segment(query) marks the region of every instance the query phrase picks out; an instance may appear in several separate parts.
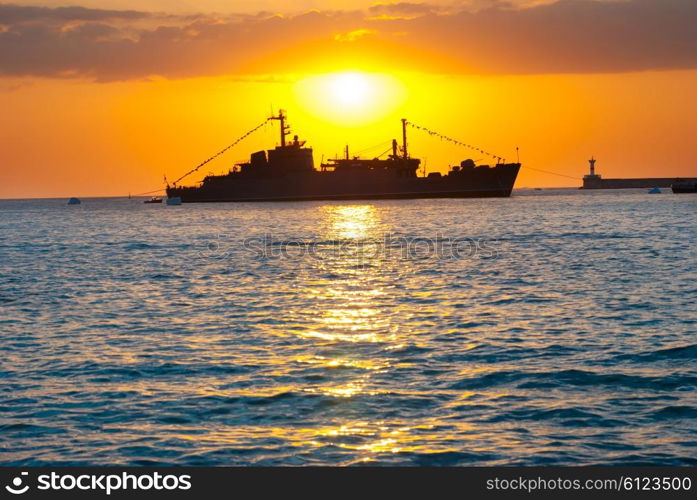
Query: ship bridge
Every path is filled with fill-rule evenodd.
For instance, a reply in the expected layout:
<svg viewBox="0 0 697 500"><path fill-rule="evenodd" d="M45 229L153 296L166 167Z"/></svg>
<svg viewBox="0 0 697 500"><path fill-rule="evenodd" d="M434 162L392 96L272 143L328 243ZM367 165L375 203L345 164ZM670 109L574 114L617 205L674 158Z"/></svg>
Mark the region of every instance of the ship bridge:
<svg viewBox="0 0 697 500"><path fill-rule="evenodd" d="M313 149L305 146L305 141L301 141L296 134L289 143L286 138L290 133L290 128L286 122L287 116L283 110L279 110L279 115L268 118L271 120L278 120L280 124L280 145L272 149L259 151L252 154L248 163L238 164L244 174L277 175L287 173L310 172L314 171Z"/></svg>

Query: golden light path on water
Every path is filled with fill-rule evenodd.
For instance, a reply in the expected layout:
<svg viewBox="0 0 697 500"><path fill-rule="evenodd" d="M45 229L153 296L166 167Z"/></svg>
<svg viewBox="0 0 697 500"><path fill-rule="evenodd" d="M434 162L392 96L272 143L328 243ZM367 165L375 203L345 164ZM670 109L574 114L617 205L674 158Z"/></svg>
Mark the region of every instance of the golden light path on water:
<svg viewBox="0 0 697 500"><path fill-rule="evenodd" d="M373 272L373 266L367 266L362 246L348 246L348 250L341 260L329 262L333 272L348 276L346 280L319 290L310 290L311 297L321 303L328 302L332 303L318 318L316 327L300 336L349 345L346 357L321 360L327 368L342 366L354 366L364 370L364 374L350 381L337 385L306 388L307 392L319 392L328 396L348 398L361 394L378 395L381 391L370 388L371 372L388 369L391 363L387 360L377 360L373 357L362 357L359 350L351 350L350 345L361 342L394 344L398 336L390 332L390 318L383 317L374 305L375 300L387 293L379 283L370 286L367 274ZM324 225L322 237L329 241L356 243L380 239L382 227L378 212L373 205L359 205L333 206L322 206ZM398 438L407 434L408 429L393 431L377 422L363 422L357 421L318 430L317 435L337 446L367 453L399 450ZM373 440L366 444L350 444L351 436L360 436ZM322 446L323 442L312 439L312 444ZM369 456L362 460L371 460ZM383 437L385 433L391 437Z"/></svg>

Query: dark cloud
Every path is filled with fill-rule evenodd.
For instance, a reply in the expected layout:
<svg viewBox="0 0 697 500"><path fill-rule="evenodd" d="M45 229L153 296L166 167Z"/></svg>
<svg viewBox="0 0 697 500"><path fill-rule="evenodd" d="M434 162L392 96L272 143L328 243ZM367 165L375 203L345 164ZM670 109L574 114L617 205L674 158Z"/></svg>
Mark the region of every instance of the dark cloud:
<svg viewBox="0 0 697 500"><path fill-rule="evenodd" d="M379 2L374 4L368 8L368 12L373 16L383 16L386 18L404 18L409 19L422 16L429 14L443 14L463 11L476 12L483 9L496 7L507 8L525 7L536 0L460 0L459 2L435 4L426 2Z"/></svg>
<svg viewBox="0 0 697 500"><path fill-rule="evenodd" d="M269 15L216 17L203 15L189 17L81 8L47 8L0 5L0 74L8 76L32 76L87 77L104 81L161 75L172 78L211 75L275 74L326 67L328 61L338 64L367 55L388 69L399 65L418 70L460 73L554 73L611 72L697 68L697 31L692 26L697 18L697 0L629 0L625 1L561 0L555 3L517 9L504 2L492 2L490 7L459 12L433 11L427 4L406 2L374 5L369 12L313 12L287 17ZM371 33L367 36L345 38L336 35L351 33ZM375 17L381 13L398 14L399 19Z"/></svg>
<svg viewBox="0 0 697 500"><path fill-rule="evenodd" d="M697 16L697 0L561 0L555 3L522 9L500 8L483 9L474 14L463 12L447 18L442 17L428 22L428 26L415 20L412 36L418 39L430 37L431 47L452 53L457 47L459 60L475 62L476 71L503 73L554 73L609 72L697 68L697 30L693 29Z"/></svg>
<svg viewBox="0 0 697 500"><path fill-rule="evenodd" d="M50 20L59 21L95 21L114 20L118 19L129 20L146 18L152 16L149 13L131 10L113 10L95 9L80 7L62 7L54 8L30 6L23 6L11 4L0 4L0 25L4 25L32 21Z"/></svg>
<svg viewBox="0 0 697 500"><path fill-rule="evenodd" d="M434 5L430 5L426 3L420 3L400 2L392 3L386 2L384 3L376 3L368 9L371 14L377 15L400 16L418 16L435 12L437 9Z"/></svg>

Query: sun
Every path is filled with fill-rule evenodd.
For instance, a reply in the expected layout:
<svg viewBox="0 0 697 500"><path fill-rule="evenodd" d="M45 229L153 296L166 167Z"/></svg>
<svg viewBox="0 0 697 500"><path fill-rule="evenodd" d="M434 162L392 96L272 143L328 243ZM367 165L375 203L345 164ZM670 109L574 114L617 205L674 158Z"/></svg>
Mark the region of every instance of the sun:
<svg viewBox="0 0 697 500"><path fill-rule="evenodd" d="M327 122L349 126L365 125L383 118L392 112L404 102L406 94L405 86L395 76L379 73L371 73L354 70L309 75L295 83L295 96L299 105L311 114Z"/></svg>
<svg viewBox="0 0 697 500"><path fill-rule="evenodd" d="M342 72L334 75L328 78L327 87L333 101L342 106L355 106L363 104L372 97L370 94L375 91L374 85L371 89L371 84L368 77L364 74L359 72Z"/></svg>

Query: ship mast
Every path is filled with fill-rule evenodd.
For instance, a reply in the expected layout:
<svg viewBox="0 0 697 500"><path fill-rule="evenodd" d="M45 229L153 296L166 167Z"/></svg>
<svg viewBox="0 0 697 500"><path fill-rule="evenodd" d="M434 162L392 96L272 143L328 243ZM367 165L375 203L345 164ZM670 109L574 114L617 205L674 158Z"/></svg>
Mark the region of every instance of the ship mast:
<svg viewBox="0 0 697 500"><path fill-rule="evenodd" d="M280 128L281 146L284 147L286 146L286 137L289 133L289 126L285 122L287 117L284 113L284 110L279 110L278 116L273 116L269 119L276 120L280 120Z"/></svg>
<svg viewBox="0 0 697 500"><path fill-rule="evenodd" d="M402 148L403 154L403 158L406 159L408 158L407 145L407 138L406 131L407 119L403 118L401 119L402 123L402 132L403 144Z"/></svg>

